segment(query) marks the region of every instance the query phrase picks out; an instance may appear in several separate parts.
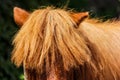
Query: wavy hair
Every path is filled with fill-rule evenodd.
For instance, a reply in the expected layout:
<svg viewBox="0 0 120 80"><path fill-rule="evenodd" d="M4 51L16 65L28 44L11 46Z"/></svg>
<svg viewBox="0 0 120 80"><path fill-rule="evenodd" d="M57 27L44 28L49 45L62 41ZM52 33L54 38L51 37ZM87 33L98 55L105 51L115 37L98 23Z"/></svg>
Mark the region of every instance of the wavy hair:
<svg viewBox="0 0 120 80"><path fill-rule="evenodd" d="M13 44L15 44L15 49L14 47L12 59L18 67L19 66L23 63L25 67L32 68L41 68L38 70L41 70L44 63L45 65L49 67L54 65L55 60L56 61L55 57L57 56L56 54L60 55L63 61L62 60L65 70L69 69L69 68L74 66L74 67L84 63L85 62L90 60L90 52L87 46L85 45L87 44L84 40L82 36L80 35L79 34L76 28L77 26L76 24L69 15L70 15L69 13L65 11L60 9L56 10L50 8L46 8L48 9L38 10L34 11L30 16L29 18L22 27L15 37Z"/></svg>

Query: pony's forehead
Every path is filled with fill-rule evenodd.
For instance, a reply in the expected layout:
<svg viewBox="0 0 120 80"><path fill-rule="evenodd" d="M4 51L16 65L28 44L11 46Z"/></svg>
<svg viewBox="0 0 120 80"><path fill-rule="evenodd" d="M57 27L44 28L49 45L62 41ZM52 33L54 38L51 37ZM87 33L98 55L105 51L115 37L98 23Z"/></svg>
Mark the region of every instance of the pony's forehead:
<svg viewBox="0 0 120 80"><path fill-rule="evenodd" d="M33 11L33 13L36 12L43 12L44 11L48 13L50 12L57 13L57 12L62 13L75 13L70 10L63 9L59 8L51 7L47 7L45 8L35 9L37 10Z"/></svg>

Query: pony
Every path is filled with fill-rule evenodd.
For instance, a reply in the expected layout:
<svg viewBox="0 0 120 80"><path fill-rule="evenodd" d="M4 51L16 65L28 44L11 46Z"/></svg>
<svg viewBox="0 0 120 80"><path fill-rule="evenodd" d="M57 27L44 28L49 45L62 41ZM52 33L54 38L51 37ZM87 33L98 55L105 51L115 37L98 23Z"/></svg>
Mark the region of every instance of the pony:
<svg viewBox="0 0 120 80"><path fill-rule="evenodd" d="M93 19L89 18L89 13L87 12L77 12L69 10L62 9L51 7L44 8L38 9L32 12L29 12L23 9L16 7L14 9L14 19L16 23L20 26L20 29L16 35L13 41L14 49L13 47L12 57L11 59L13 63L15 63L17 67L23 65L24 70L25 80L120 80L120 26L120 22L119 20L115 20L111 21L111 20L104 22L99 21L101 20Z"/></svg>

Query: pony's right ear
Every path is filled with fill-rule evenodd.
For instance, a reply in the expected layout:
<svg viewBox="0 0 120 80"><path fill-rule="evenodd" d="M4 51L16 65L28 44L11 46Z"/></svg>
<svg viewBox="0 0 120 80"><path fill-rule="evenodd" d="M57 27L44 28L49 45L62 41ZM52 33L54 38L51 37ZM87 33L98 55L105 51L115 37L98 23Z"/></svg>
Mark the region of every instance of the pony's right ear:
<svg viewBox="0 0 120 80"><path fill-rule="evenodd" d="M13 10L14 14L14 19L17 25L22 26L27 19L29 17L30 13L20 8L16 7L14 7L14 12Z"/></svg>

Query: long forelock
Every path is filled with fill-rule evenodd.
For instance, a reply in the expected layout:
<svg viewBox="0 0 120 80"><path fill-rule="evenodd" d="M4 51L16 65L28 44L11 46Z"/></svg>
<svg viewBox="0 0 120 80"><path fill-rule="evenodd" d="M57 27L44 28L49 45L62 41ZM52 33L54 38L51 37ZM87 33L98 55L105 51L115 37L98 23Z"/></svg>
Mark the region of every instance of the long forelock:
<svg viewBox="0 0 120 80"><path fill-rule="evenodd" d="M81 65L86 61L88 61L90 58L89 50L86 45L87 44L84 40L82 36L79 35L75 27L77 26L76 24L70 16L70 13L66 11L58 9L44 9L42 10L37 10L32 13L29 18L26 22L22 27L16 36L13 42L13 43L15 46L13 53L12 59L14 63L18 66L20 66L23 62L23 65L27 68L37 68L40 70L42 70L42 68L45 64L49 67L53 65L54 66L55 61L57 62L56 58L54 57L60 55L62 59L61 61L61 65L63 62L63 65L66 70L70 68L71 67ZM52 56L49 56L50 55ZM50 60L52 61L49 61Z"/></svg>

